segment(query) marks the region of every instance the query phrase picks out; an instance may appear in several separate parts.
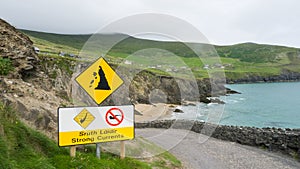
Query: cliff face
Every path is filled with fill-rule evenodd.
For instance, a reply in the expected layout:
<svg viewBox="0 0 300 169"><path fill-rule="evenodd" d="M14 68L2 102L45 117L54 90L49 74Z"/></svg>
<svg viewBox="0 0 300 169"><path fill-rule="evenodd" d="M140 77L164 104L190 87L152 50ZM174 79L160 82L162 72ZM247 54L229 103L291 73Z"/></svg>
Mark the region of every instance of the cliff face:
<svg viewBox="0 0 300 169"><path fill-rule="evenodd" d="M7 58L11 60L15 69L13 73L12 72L13 77L19 77L26 76L28 73L36 68L35 65L38 61L38 58L34 50L32 41L25 35L16 30L13 26L9 25L8 23L1 19L0 20L0 56L3 58Z"/></svg>
<svg viewBox="0 0 300 169"><path fill-rule="evenodd" d="M148 72L144 72L146 73L137 74L131 83L130 88L130 95L131 99L137 101L137 102L148 103L152 100L158 102L165 99L165 103L180 104L184 101L191 101L210 102L206 97L216 96L226 94L226 89L222 83L216 83L207 79L196 80L176 78L169 76L157 76L152 74Z"/></svg>
<svg viewBox="0 0 300 169"><path fill-rule="evenodd" d="M0 57L9 60L12 64L13 69L6 75L0 75L0 101L15 108L24 122L49 134L49 136L53 136L57 129L57 124L56 109L60 106L69 104L68 98L66 92L68 90L67 83L70 77L62 69L58 68L57 61L45 58L39 58L35 52L32 41L25 35L21 33L2 19L0 19ZM51 74L55 74L56 76L50 77Z"/></svg>

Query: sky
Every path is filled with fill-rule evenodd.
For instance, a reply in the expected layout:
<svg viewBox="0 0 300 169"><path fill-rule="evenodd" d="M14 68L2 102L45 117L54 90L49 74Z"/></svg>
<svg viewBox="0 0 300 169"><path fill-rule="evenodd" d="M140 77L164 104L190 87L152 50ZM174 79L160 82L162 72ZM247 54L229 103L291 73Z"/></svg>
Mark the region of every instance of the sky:
<svg viewBox="0 0 300 169"><path fill-rule="evenodd" d="M4 19L17 28L47 32L69 34L83 34L94 33L102 27L118 19L136 14L149 13L158 13L170 15L182 19L196 27L212 44L223 45L229 45L238 43L249 42L280 45L296 47L300 47L300 0L83 0L1 0L0 13L0 18Z"/></svg>

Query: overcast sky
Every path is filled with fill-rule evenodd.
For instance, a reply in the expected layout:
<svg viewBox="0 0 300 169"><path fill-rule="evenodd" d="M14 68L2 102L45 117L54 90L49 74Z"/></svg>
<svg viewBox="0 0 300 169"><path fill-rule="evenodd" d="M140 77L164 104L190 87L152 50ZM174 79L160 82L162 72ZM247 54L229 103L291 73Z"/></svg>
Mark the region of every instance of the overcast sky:
<svg viewBox="0 0 300 169"><path fill-rule="evenodd" d="M300 0L1 0L0 13L0 17L18 28L48 32L74 34L93 33L103 26L123 17L143 13L159 13L171 15L182 19L197 27L208 39L211 43L225 45L246 42L251 42L273 44L277 44L289 46L300 47Z"/></svg>

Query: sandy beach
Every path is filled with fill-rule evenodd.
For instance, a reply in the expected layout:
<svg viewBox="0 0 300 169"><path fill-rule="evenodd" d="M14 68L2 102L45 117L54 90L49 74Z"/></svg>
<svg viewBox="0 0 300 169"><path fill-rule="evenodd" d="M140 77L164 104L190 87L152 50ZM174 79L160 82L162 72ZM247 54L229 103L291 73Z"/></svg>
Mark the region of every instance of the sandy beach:
<svg viewBox="0 0 300 169"><path fill-rule="evenodd" d="M135 122L150 121L161 119L170 119L172 116L173 112L176 107L176 105L160 103L155 103L157 104L136 104L135 107Z"/></svg>

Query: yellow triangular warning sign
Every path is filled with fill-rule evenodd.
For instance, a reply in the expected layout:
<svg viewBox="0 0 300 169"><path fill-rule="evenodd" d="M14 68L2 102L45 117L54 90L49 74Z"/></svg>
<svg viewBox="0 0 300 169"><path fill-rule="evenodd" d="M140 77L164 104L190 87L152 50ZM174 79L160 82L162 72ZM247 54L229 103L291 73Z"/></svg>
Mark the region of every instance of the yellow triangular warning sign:
<svg viewBox="0 0 300 169"><path fill-rule="evenodd" d="M80 86L84 89L97 104L101 103L120 86L122 85L123 81L114 71L103 58L100 58L96 61L84 71L75 79Z"/></svg>

